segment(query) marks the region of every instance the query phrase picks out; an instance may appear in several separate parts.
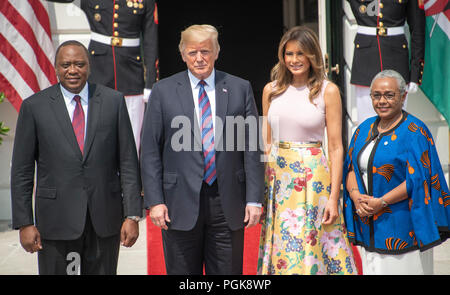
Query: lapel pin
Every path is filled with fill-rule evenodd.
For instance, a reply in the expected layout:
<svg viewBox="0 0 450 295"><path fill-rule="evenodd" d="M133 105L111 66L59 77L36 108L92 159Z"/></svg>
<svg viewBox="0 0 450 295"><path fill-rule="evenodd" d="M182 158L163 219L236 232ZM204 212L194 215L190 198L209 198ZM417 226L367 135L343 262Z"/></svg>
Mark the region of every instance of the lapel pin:
<svg viewBox="0 0 450 295"><path fill-rule="evenodd" d="M223 88L223 90L222 88L223 92L227 93L227 89Z"/></svg>

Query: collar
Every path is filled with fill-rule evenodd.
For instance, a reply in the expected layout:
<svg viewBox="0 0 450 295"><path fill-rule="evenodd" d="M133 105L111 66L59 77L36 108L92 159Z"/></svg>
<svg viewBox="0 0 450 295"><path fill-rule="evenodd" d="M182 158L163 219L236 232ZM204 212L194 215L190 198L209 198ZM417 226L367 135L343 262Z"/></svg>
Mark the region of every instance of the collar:
<svg viewBox="0 0 450 295"><path fill-rule="evenodd" d="M87 104L88 102L88 92L89 94L88 87L88 82L86 82L86 83L82 90L77 94L75 94L71 92L62 86L62 84L60 84L60 88L62 92L64 98L70 101L70 102L72 101L74 96L77 95L78 95L82 98L81 99L82 104Z"/></svg>
<svg viewBox="0 0 450 295"><path fill-rule="evenodd" d="M377 116L372 128L372 135L371 139L373 140L375 137L380 136L380 137L390 133L391 132L399 127L406 119L409 113L404 110L402 110L402 118L396 125L382 133L379 133L378 130L378 125L380 121L380 117L378 116Z"/></svg>
<svg viewBox="0 0 450 295"><path fill-rule="evenodd" d="M214 88L215 86L215 70L214 68L210 75L210 76L203 80L205 81L207 85L206 87L209 87ZM188 70L188 75L192 88L194 88L198 87L198 84L201 80L196 77L191 73L189 69Z"/></svg>

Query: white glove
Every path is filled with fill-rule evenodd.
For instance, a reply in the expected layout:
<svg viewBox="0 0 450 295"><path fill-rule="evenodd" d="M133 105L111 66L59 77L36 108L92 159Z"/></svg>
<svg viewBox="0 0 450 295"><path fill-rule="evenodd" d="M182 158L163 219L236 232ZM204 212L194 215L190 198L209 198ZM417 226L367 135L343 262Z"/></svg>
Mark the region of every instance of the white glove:
<svg viewBox="0 0 450 295"><path fill-rule="evenodd" d="M148 103L149 98L151 93L151 89L145 88L144 87L143 97L143 101L146 103Z"/></svg>
<svg viewBox="0 0 450 295"><path fill-rule="evenodd" d="M416 93L418 90L418 84L414 83L415 82L410 82L408 85L408 87L407 92L410 93Z"/></svg>

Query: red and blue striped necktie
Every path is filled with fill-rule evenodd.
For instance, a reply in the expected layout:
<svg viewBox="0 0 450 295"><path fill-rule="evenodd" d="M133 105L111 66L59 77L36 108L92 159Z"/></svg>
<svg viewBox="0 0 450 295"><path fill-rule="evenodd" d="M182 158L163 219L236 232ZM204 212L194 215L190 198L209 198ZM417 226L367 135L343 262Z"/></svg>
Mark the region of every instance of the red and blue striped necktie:
<svg viewBox="0 0 450 295"><path fill-rule="evenodd" d="M201 120L202 148L204 157L204 175L203 179L208 185L212 185L216 179L215 155L214 140L214 134L211 109L210 102L204 87L206 83L203 79L199 83L200 88L199 91L199 96L198 98Z"/></svg>
<svg viewBox="0 0 450 295"><path fill-rule="evenodd" d="M81 98L79 95L75 95L72 99L76 102L76 106L73 115L72 124L77 141L82 154L83 154L84 145L85 123L85 117L83 109L81 103Z"/></svg>

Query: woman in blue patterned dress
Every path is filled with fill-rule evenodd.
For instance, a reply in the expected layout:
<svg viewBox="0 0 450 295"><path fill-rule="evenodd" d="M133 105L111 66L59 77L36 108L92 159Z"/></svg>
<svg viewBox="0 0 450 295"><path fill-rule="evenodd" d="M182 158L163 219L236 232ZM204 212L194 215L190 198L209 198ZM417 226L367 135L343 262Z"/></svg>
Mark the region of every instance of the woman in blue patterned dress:
<svg viewBox="0 0 450 295"><path fill-rule="evenodd" d="M406 96L406 85L402 76L393 70L385 70L374 77L371 86L372 103L377 116L368 119L359 126L354 133L344 165L344 214L350 241L358 245L361 255L364 274L433 274L433 256L431 248L441 243L450 236L449 226L450 222L450 199L448 187L440 164L434 141L430 132L422 121L401 109Z"/></svg>

